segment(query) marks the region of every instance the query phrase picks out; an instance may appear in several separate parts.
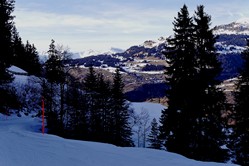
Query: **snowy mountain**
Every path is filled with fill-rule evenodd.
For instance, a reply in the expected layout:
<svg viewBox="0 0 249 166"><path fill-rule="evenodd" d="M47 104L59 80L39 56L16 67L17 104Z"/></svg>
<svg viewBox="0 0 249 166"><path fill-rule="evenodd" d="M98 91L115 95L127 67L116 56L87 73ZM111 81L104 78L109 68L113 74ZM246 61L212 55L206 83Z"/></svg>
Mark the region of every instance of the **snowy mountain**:
<svg viewBox="0 0 249 166"><path fill-rule="evenodd" d="M83 67L88 67L92 65L98 68L109 71L114 71L109 68L114 68L117 66L121 66L125 73L140 74L162 74L164 71L164 67L167 66L164 56L162 53L165 47L166 43L166 38L162 37L156 40L148 40L143 43L139 45L132 46L123 52L115 53L102 53L98 55L81 58L70 61L70 64ZM238 75L238 69L242 64L242 60L240 55L246 45L246 40L249 36L249 19L242 19L235 22L225 25L216 26L214 29L214 33L217 37L217 41L215 45L219 54L220 54L219 59L223 66L223 71L220 77L222 79L228 79ZM162 80L158 80L158 82L162 82Z"/></svg>
<svg viewBox="0 0 249 166"><path fill-rule="evenodd" d="M115 66L120 66L122 70L125 83L125 89L128 99L132 101L144 101L156 98L160 98L164 96L166 86L164 84L165 79L163 75L166 66L168 65L165 60L165 57L162 53L167 43L167 38L161 37L154 40L148 40L140 44L132 46L124 51L115 49L111 49L111 51L104 53L96 54L96 52L91 52L86 54L78 55L85 58L74 59L68 62L69 65L79 67L81 71L75 72L76 76L84 78L88 67L92 65L95 69L104 72L108 78L115 70ZM223 70L218 79L224 80L237 77L240 69L243 65L243 61L241 57L241 52L245 49L246 43L246 39L249 38L249 19L244 18L225 25L215 26L213 30L217 38L215 46L219 55L218 58L222 65ZM151 93L150 89L153 89L153 93ZM89 56L90 54L94 54L94 56Z"/></svg>
<svg viewBox="0 0 249 166"><path fill-rule="evenodd" d="M242 18L238 20L229 24L223 25L221 25L214 27L214 33L217 34L224 34L231 35L229 34L244 35L249 35L249 18Z"/></svg>
<svg viewBox="0 0 249 166"><path fill-rule="evenodd" d="M153 40L148 40L139 45L132 46L123 52L111 54L101 54L93 56L89 56L84 58L75 59L69 62L70 65L80 67L80 71L75 73L77 77L81 77L83 78L87 71L87 67L93 65L96 69L105 73L107 78L109 76L115 71L115 66L120 66L122 70L125 83L125 89L128 99L132 101L144 101L156 98L164 98L166 86L164 84L165 79L163 75L165 68L167 65L165 58L162 52L165 48L167 38L161 37L159 39ZM217 41L215 46L219 54L218 59L222 64L223 70L219 78L224 80L238 76L239 69L242 65L243 61L241 57L241 53L246 45L246 39L249 35L241 33L235 33L233 29L241 30L242 28L237 27L247 27L247 21L241 20L230 24L215 27L214 32L217 37ZM150 93L152 89L154 93Z"/></svg>
<svg viewBox="0 0 249 166"><path fill-rule="evenodd" d="M146 41L142 44L139 46L143 46L145 48L150 48L157 47L161 44L165 43L166 42L166 38L162 37L161 37L156 40L148 40Z"/></svg>
<svg viewBox="0 0 249 166"><path fill-rule="evenodd" d="M243 65L243 61L241 57L241 54L244 50L247 42L246 41L249 37L249 18L243 18L234 22L227 24L214 27L214 33L217 37L217 41L215 45L218 53L219 53L219 59L222 64L223 70L222 74L221 74L220 78L224 80L238 76L239 71L240 69Z"/></svg>
<svg viewBox="0 0 249 166"><path fill-rule="evenodd" d="M33 118L29 116L24 116L20 118L15 116L7 117L1 114L0 115L0 133L3 137L0 137L0 144L1 148L0 155L0 165L3 166L58 166L70 166L68 165L77 166L121 166L154 166L152 165L161 166L212 166L233 165L231 164L226 164L210 162L202 162L189 159L177 154L167 152L162 150L158 150L139 148L123 148L108 144L99 143L64 139L57 136L46 134L43 135L40 130L41 126L41 118Z"/></svg>
<svg viewBox="0 0 249 166"><path fill-rule="evenodd" d="M119 48L117 48L111 47L109 50L105 51L101 51L89 49L89 50L84 51L76 53L73 53L73 54L72 58L75 59L79 58L83 58L91 56L94 56L102 54L113 55L111 54L121 53L125 51Z"/></svg>

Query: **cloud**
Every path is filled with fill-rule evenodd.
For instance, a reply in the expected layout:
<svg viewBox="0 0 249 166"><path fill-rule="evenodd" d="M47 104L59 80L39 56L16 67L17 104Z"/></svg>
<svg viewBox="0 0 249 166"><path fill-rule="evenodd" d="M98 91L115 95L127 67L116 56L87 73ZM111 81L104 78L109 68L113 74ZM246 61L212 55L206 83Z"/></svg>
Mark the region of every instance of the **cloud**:
<svg viewBox="0 0 249 166"><path fill-rule="evenodd" d="M155 39L163 35L167 35L171 34L172 28L172 22L176 12L172 10L159 10L151 8L147 8L146 10L134 7L123 7L119 8L111 5L109 9L97 10L93 7L92 8L88 6L88 11L94 11L87 14L85 10L81 9L79 10L83 12L76 11L72 12L62 12L39 10L33 10L30 8L17 8L14 14L16 16L15 20L18 31L24 40L29 40L38 45L38 50L45 50L49 44L51 38L52 38L63 44L70 44L70 47L74 50L78 50L82 49L79 45L83 45L93 49L101 47L117 47L126 48L134 44L139 44L148 39Z"/></svg>
<svg viewBox="0 0 249 166"><path fill-rule="evenodd" d="M171 35L173 26L172 23L175 16L185 2L189 9L190 15L192 15L196 9L197 3L203 4L207 13L211 15L212 17L213 26L226 23L229 23L238 19L243 16L249 16L249 11L246 4L239 0L243 5L237 5L239 2L227 1L226 3L212 0L208 1L201 0L197 2L192 0L179 0L175 1L171 0L167 1L161 0L150 1L134 0L119 1L109 0L104 1L96 0L79 0L69 1L63 0L59 1L55 0L53 1L45 0L37 2L33 2L33 0L18 0L16 9L14 13L16 16L15 22L18 30L24 39L29 40L33 40L39 47L43 44L49 45L50 40L51 38L58 39L61 43L69 44L74 49L82 49L79 45L85 45L95 47L108 47L125 44L125 48L130 42L130 46L135 43L139 44L148 39L155 39L161 36Z"/></svg>
<svg viewBox="0 0 249 166"><path fill-rule="evenodd" d="M127 10L123 10L107 11L101 14L103 15L98 14L91 16L87 16L76 14L64 14L44 12L32 11L27 10L23 9L20 9L15 12L16 18L16 23L19 28L48 28L50 29L59 27L63 29L64 28L70 28L68 27L77 28L84 28L89 30L93 32L97 30L105 30L112 29L123 33L144 32L153 29L157 26L161 26L160 24L156 25L151 23L157 20L163 22L167 20L167 16L166 12L149 10L145 11Z"/></svg>

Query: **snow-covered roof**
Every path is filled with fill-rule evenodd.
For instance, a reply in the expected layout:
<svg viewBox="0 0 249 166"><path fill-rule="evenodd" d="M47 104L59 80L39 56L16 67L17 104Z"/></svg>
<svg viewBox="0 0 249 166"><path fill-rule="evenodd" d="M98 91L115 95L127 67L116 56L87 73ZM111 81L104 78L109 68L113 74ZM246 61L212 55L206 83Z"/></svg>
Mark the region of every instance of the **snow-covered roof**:
<svg viewBox="0 0 249 166"><path fill-rule="evenodd" d="M16 74L27 75L28 73L22 69L16 66L12 66L8 68L8 71L14 74Z"/></svg>

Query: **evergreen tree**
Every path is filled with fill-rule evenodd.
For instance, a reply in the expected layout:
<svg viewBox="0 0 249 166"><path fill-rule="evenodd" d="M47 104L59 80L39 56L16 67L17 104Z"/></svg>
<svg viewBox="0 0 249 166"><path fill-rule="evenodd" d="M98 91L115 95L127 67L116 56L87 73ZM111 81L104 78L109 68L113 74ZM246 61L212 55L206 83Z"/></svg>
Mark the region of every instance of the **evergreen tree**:
<svg viewBox="0 0 249 166"><path fill-rule="evenodd" d="M0 103L0 111L8 114L8 112L10 108L14 109L18 109L20 104L16 96L16 94L15 89L9 86L8 83L12 82L13 78L12 74L7 70L7 69L11 66L13 57L13 53L12 42L13 44L12 32L14 29L14 21L13 23L14 16L12 16L12 12L14 11L14 5L15 1L13 0L0 0L0 48L1 52L0 57L0 93L2 97L1 96Z"/></svg>
<svg viewBox="0 0 249 166"><path fill-rule="evenodd" d="M166 68L166 75L168 76L167 83L169 87L167 90L166 94L169 100L168 102L169 108L162 111L162 115L160 121L162 125L160 128L160 133L162 138L166 140L165 145L168 151L179 153L185 155L189 152L189 142L191 142L192 136L190 132L192 125L190 113L189 111L191 106L195 105L196 100L194 102L192 98L193 90L193 79L195 75L194 62L195 47L194 42L194 27L193 23L192 18L189 17L189 13L186 5L185 4L178 14L178 16L173 23L174 27L174 37L168 40L168 45L171 47L167 47L167 51L165 54L169 67Z"/></svg>
<svg viewBox="0 0 249 166"><path fill-rule="evenodd" d="M117 68L114 76L112 90L112 111L111 111L113 122L112 121L113 135L113 141L112 143L118 146L133 146L133 143L131 139L132 132L129 123L129 116L130 116L129 112L129 108L124 96L123 90L124 86L120 72L120 68Z"/></svg>
<svg viewBox="0 0 249 166"><path fill-rule="evenodd" d="M111 138L110 138L112 130L111 126L112 118L110 113L111 111L111 97L110 92L111 94L111 87L110 82L105 80L103 74L99 74L98 76L97 83L97 87L96 104L95 106L98 113L98 117L100 118L100 123L98 127L98 132L97 130L100 139L103 142L111 143Z"/></svg>
<svg viewBox="0 0 249 166"><path fill-rule="evenodd" d="M149 148L160 149L161 149L162 145L162 143L160 139L159 138L159 127L156 119L154 118L151 123L151 131L149 135L148 136L148 141L150 145L149 144Z"/></svg>
<svg viewBox="0 0 249 166"><path fill-rule="evenodd" d="M95 71L94 70L93 66L90 66L89 69L89 71L86 76L84 80L84 89L85 91L91 93L89 92L93 92L96 91L97 85L97 75Z"/></svg>
<svg viewBox="0 0 249 166"><path fill-rule="evenodd" d="M196 62L197 76L194 85L196 93L196 112L193 114L196 114L196 122L197 120L196 126L195 133L196 131L195 149L193 153L193 158L201 160L222 162L228 159L227 150L221 148L221 146L225 144L226 137L225 134L225 129L226 127L224 119L221 118L225 110L225 97L223 92L217 87L221 82L217 78L221 71L221 65L217 58L218 54L217 54L214 46L216 41L212 31L209 27L211 23L211 16L210 16L204 12L204 6L201 5L197 7L194 18L196 25L195 23L196 41Z"/></svg>
<svg viewBox="0 0 249 166"><path fill-rule="evenodd" d="M12 41L12 30L14 26L14 24L13 20L14 16L11 15L14 10L14 5L15 1L13 0L0 0L0 46L1 53L0 56L0 86L4 85L3 84L11 82L12 80L13 79L11 74L6 70L11 64L11 59L13 58Z"/></svg>
<svg viewBox="0 0 249 166"><path fill-rule="evenodd" d="M65 76L63 71L63 67L62 60L57 49L56 50L55 41L53 40L51 40L51 45L50 43L48 54L49 58L46 62L45 66L46 70L46 77L50 83L55 83L59 84L60 82L64 82Z"/></svg>
<svg viewBox="0 0 249 166"><path fill-rule="evenodd" d="M235 95L236 102L235 109L235 115L234 113L236 123L231 138L232 141L230 145L233 151L235 158L234 162L237 164L244 165L249 165L249 129L248 131L249 125L249 111L248 107L249 99L249 40L247 40L247 46L242 55L243 58L245 63L244 62L244 67L239 78L239 81L237 87L237 91Z"/></svg>
<svg viewBox="0 0 249 166"><path fill-rule="evenodd" d="M58 51L55 46L55 41L53 40L52 39L49 49L48 53L49 57L45 64L45 68L46 78L49 84L50 88L46 88L48 93L48 98L45 98L48 108L48 115L47 119L48 127L50 127L50 132L58 134L62 134L63 126L63 118L64 112L62 109L62 105L58 104L58 100L59 96L61 101L61 95L59 95L58 85L64 83L65 81L65 75L63 67L62 60ZM58 106L60 109L60 114L58 108Z"/></svg>
<svg viewBox="0 0 249 166"><path fill-rule="evenodd" d="M66 127L67 133L66 131L66 136L72 138L84 140L88 140L89 138L89 128L87 116L88 113L87 98L84 92L80 89L80 85L77 81L72 79L71 77L71 81L66 89L66 100L65 100L67 108L66 109L68 115Z"/></svg>
<svg viewBox="0 0 249 166"><path fill-rule="evenodd" d="M98 104L97 100L99 95L97 91L98 87L98 80L97 75L92 66L90 68L89 66L89 71L86 76L84 80L84 84L83 86L87 96L87 102L89 115L88 120L89 118L89 125L90 139L94 141L101 141L100 135L101 125L101 119L99 110L96 108L98 108Z"/></svg>
<svg viewBox="0 0 249 166"><path fill-rule="evenodd" d="M39 56L36 48L34 45L35 44L30 44L27 40L25 47L25 52L24 54L25 58L23 58L23 61L25 61L25 67L24 65L23 69L26 70L29 74L34 75L40 76L41 72L41 65L39 60Z"/></svg>
<svg viewBox="0 0 249 166"><path fill-rule="evenodd" d="M22 66L24 66L22 59L23 57L18 56L20 55L24 55L25 53L25 49L21 38L15 27L14 27L12 31L12 38L13 42L12 46L13 50L13 57L12 64L18 67L22 68Z"/></svg>
<svg viewBox="0 0 249 166"><path fill-rule="evenodd" d="M178 18L175 18L174 27L175 34L173 38L168 40L170 47L165 55L170 65L167 69L166 73L169 77L167 95L169 99L169 105L168 109L164 110L162 114L161 121L162 125L160 129L162 138L166 139L165 146L170 151L179 153L188 157L200 160L213 161L224 161L226 158L226 152L221 147L224 143L224 134L222 131L224 126L221 119L221 112L224 111L224 102L225 98L223 94L216 86L218 82L216 78L219 73L221 68L216 58L215 48L214 47L215 39L209 27L211 18L204 11L204 6L198 6L195 18L196 25L192 24L192 19L188 15L187 7L184 5L180 12L178 14Z"/></svg>
<svg viewBox="0 0 249 166"><path fill-rule="evenodd" d="M87 98L87 102L89 114L89 118L90 132L91 140L96 141L112 143L111 139L112 130L111 125L113 118L111 115L111 96L110 83L109 81L105 81L104 78L103 74L98 74L94 71L93 67L89 67L89 72L86 76L85 80L84 81L84 90L85 90L88 97Z"/></svg>
<svg viewBox="0 0 249 166"><path fill-rule="evenodd" d="M26 45L23 44L22 41L17 32L13 37L14 38L13 45L13 49L14 57L12 63L14 65L21 68L26 71L31 75L35 75L39 76L41 73L41 65L39 61L39 56L34 44L32 45L27 41Z"/></svg>

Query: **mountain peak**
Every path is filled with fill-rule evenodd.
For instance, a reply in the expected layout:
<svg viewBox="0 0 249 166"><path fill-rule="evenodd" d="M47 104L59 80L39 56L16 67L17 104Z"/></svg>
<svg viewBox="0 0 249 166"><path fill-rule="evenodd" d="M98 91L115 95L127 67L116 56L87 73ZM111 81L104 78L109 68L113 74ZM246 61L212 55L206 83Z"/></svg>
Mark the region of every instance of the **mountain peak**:
<svg viewBox="0 0 249 166"><path fill-rule="evenodd" d="M242 18L238 19L235 23L242 24L248 24L249 26L249 18L247 17Z"/></svg>
<svg viewBox="0 0 249 166"><path fill-rule="evenodd" d="M140 46L144 46L146 48L152 48L157 46L161 44L166 42L166 38L162 37L160 37L156 40L147 40Z"/></svg>
<svg viewBox="0 0 249 166"><path fill-rule="evenodd" d="M102 54L106 54L110 55L118 53L120 53L124 52L124 50L119 48L112 47L108 50L103 51L90 49L80 52L74 53L72 58L74 59L81 58L85 58L90 56L94 56Z"/></svg>
<svg viewBox="0 0 249 166"><path fill-rule="evenodd" d="M214 33L218 35L223 34L234 34L249 35L249 18L242 18L238 20L229 24L222 25L216 26L214 28Z"/></svg>

